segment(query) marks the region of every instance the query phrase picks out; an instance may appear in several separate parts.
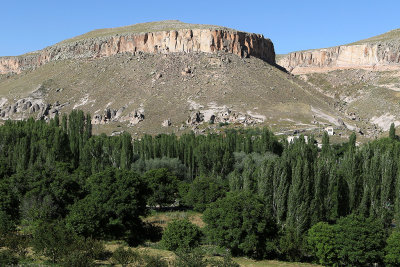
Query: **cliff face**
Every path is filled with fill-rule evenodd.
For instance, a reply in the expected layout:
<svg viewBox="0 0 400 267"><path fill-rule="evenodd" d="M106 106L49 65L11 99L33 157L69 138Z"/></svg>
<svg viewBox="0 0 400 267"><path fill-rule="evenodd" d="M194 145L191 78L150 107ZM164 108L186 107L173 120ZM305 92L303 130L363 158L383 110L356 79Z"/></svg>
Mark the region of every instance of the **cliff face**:
<svg viewBox="0 0 400 267"><path fill-rule="evenodd" d="M253 56L264 60L271 64L275 64L275 55L273 43L269 39L265 39L262 35L229 30L209 29L190 29L186 30L176 30L134 34L128 34L94 38L87 39L74 42L63 43L54 45L37 52L25 56L13 57L0 57L0 74L13 73L19 73L24 70L40 66L54 60L85 58L92 58L107 57L121 53L133 53L137 52L154 53L199 52L205 52L210 53L222 51L235 54L241 57Z"/></svg>
<svg viewBox="0 0 400 267"><path fill-rule="evenodd" d="M400 44L391 42L383 42L379 43L375 43L354 45L348 45L316 50L293 52L281 58L277 63L285 68L289 71L295 73L303 73L348 68L400 68Z"/></svg>

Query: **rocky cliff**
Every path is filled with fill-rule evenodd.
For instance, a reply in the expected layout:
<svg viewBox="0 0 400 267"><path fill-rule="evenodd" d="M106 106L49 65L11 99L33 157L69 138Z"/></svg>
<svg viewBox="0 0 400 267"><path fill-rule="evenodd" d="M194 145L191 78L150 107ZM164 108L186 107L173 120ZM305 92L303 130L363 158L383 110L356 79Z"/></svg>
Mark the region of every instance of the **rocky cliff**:
<svg viewBox="0 0 400 267"><path fill-rule="evenodd" d="M211 53L221 51L231 53L242 57L253 56L264 60L271 64L275 64L275 55L273 43L269 39L265 39L262 35L242 32L223 28L225 29L189 29L169 30L154 32L117 34L108 36L103 36L68 42L63 42L46 48L40 51L17 57L0 57L0 74L13 73L19 73L24 70L34 68L55 60L86 58L94 58L107 57L121 53L134 53L138 52L153 53L202 52Z"/></svg>
<svg viewBox="0 0 400 267"><path fill-rule="evenodd" d="M352 68L360 68L383 69L400 68L400 42L378 42L376 43L370 43L350 45L346 45L323 49L303 51L293 52L286 55L280 58L277 63L293 73L299 73L316 72L330 70Z"/></svg>

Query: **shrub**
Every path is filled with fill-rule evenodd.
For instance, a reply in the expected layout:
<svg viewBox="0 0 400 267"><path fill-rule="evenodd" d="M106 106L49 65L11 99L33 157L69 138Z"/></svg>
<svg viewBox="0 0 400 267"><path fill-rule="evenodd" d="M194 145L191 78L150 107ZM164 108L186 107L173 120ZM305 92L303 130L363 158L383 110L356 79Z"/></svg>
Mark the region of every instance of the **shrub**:
<svg viewBox="0 0 400 267"><path fill-rule="evenodd" d="M88 258L92 259L96 259L103 260L107 258L108 254L102 241L97 240L90 238L76 237L74 242L71 246L70 251L78 251L85 254Z"/></svg>
<svg viewBox="0 0 400 267"><path fill-rule="evenodd" d="M400 231L398 230L392 233L387 240L387 244L385 250L385 259L384 257L385 263L389 266L400 266Z"/></svg>
<svg viewBox="0 0 400 267"><path fill-rule="evenodd" d="M5 212L1 210L0 211L0 247L5 245L7 244L5 244L7 240L9 235L15 230L15 224L9 215Z"/></svg>
<svg viewBox="0 0 400 267"><path fill-rule="evenodd" d="M208 262L204 257L204 252L203 254L201 250L195 250L191 251L185 251L177 252L176 255L177 256L175 264L176 267L205 267L209 266Z"/></svg>
<svg viewBox="0 0 400 267"><path fill-rule="evenodd" d="M28 248L31 240L30 241L30 237L31 236L18 234L14 232L7 235L7 236L5 240L5 246L9 248L12 252L16 254L20 257L24 257L26 256L28 252Z"/></svg>
<svg viewBox="0 0 400 267"><path fill-rule="evenodd" d="M239 267L239 264L233 261L230 254L225 252L223 255L223 259L218 259L208 258L202 249L198 248L190 251L181 252L177 252L176 255L177 257L174 266L179 267Z"/></svg>
<svg viewBox="0 0 400 267"><path fill-rule="evenodd" d="M74 241L75 236L70 233L65 227L64 222L55 222L49 223L43 222L34 230L33 235L32 246L34 251L39 254L49 258L53 263L60 262L64 256L70 253L70 248Z"/></svg>
<svg viewBox="0 0 400 267"><path fill-rule="evenodd" d="M166 260L162 259L162 257L157 255L150 255L146 253L142 253L144 254L140 255L140 263L139 261L140 266L149 267L167 267L169 266Z"/></svg>
<svg viewBox="0 0 400 267"><path fill-rule="evenodd" d="M9 250L0 250L0 266L8 266L16 264L18 264L18 258Z"/></svg>
<svg viewBox="0 0 400 267"><path fill-rule="evenodd" d="M62 262L61 266L70 267L70 266L79 267L90 267L95 266L95 264L92 258L86 253L82 251L73 251L67 257L66 256Z"/></svg>
<svg viewBox="0 0 400 267"><path fill-rule="evenodd" d="M161 241L163 246L167 249L173 251L182 250L186 250L191 249L197 247L200 243L201 235L201 231L199 227L193 224L187 220L177 220L168 224L168 225L164 233Z"/></svg>
<svg viewBox="0 0 400 267"><path fill-rule="evenodd" d="M120 264L123 266L136 262L139 260L139 255L130 248L126 249L122 246L119 246L114 252L111 258L111 261L115 264Z"/></svg>

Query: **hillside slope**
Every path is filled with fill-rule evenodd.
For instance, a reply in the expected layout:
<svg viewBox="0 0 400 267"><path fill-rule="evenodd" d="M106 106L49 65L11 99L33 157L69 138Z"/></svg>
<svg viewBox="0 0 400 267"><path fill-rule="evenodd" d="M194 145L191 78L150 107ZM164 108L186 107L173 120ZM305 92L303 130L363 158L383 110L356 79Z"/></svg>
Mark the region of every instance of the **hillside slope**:
<svg viewBox="0 0 400 267"><path fill-rule="evenodd" d="M355 42L350 44L327 48L299 51L289 53L288 55L280 55L277 63L291 72L297 74L355 68L360 68L374 70L400 70L400 29L397 29L378 36Z"/></svg>
<svg viewBox="0 0 400 267"><path fill-rule="evenodd" d="M353 120L355 124L376 136L381 131L387 131L393 121L397 127L400 123L400 114L399 110L400 96L400 29L392 31L373 37L346 45L329 48L295 52L279 56L278 63L297 76L326 95L332 98L336 103L337 110L349 119Z"/></svg>
<svg viewBox="0 0 400 267"><path fill-rule="evenodd" d="M81 109L92 114L95 133L104 132L108 133L126 131L140 135L144 133L181 132L192 130L197 132L218 131L221 126L226 127L260 126L267 125L280 132L292 129L316 129L324 125L334 125L346 129L345 125L338 112L333 109L334 101L303 81L274 67L275 55L272 42L260 35L240 32L222 27L203 25L184 24L176 21L168 21L111 29L93 31L42 50L38 55L43 55L44 51L53 51L50 58L37 65L30 65L29 60L21 60L27 64L18 71L5 71L0 77L0 119L19 119L33 116L39 119L49 119L58 114L67 113L74 109ZM129 45L122 46L121 42L114 43L116 37L128 36L123 34L134 34L136 44L135 49L129 50ZM150 32L156 32L157 49L149 50L154 45L149 41ZM175 50L165 48L171 48L170 35L173 31L182 39L176 38L174 44ZM207 40L206 45L196 34L196 30L207 32L203 37Z"/></svg>

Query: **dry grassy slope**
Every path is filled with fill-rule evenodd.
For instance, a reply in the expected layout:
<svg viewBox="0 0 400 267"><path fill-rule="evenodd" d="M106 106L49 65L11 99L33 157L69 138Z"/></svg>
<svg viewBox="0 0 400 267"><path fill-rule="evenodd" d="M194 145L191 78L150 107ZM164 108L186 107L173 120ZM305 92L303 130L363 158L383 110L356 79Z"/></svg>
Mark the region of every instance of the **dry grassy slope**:
<svg viewBox="0 0 400 267"><path fill-rule="evenodd" d="M366 39L355 42L341 47L347 47L355 45L367 44L369 48L375 45L379 50L376 55L381 58L380 64L368 66L364 65L355 65L348 67L330 68L324 65L320 67L314 64L307 67L305 64L303 69L297 70L299 74L298 77L337 102L336 107L343 115L353 120L353 124L364 131L370 137L374 137L388 130L393 121L398 127L400 123L400 72L398 66L398 55L400 40L400 29L396 29L386 33ZM277 63L288 55L276 55ZM367 46L364 53L368 53ZM318 49L306 51L318 51ZM357 54L353 57L357 58Z"/></svg>
<svg viewBox="0 0 400 267"><path fill-rule="evenodd" d="M219 106L225 105L233 110L245 113L249 111L266 117L265 123L277 131L293 127L302 128L313 127L311 105L336 118L335 112L330 108L331 100L320 93L301 80L283 72L259 59L253 58L243 59L231 54L215 54L194 53L190 54L171 54L167 55L147 54L133 56L128 54L93 60L58 61L49 63L34 70L11 76L1 76L0 81L0 96L4 96L11 100L27 96L41 86L47 103L58 101L62 103L69 102L71 103L60 111L67 113L87 96L87 102L77 108L93 114L98 113L102 114L107 105L111 108L118 109L124 105L128 106L123 116L140 107L144 108L145 120L136 126L128 127L126 123L113 122L107 125L95 125L94 131L110 133L114 130L124 130L140 134L145 133L176 132L191 113L189 101L193 101L206 107L212 102ZM168 128L161 127L162 121L170 117L173 125ZM191 67L193 74L184 75L180 72L186 67ZM157 79L157 74L162 74L161 78Z"/></svg>
<svg viewBox="0 0 400 267"><path fill-rule="evenodd" d="M373 37L365 39L349 44L350 45L362 44L369 43L376 43L380 42L391 41L400 39L400 29L395 29L390 31Z"/></svg>
<svg viewBox="0 0 400 267"><path fill-rule="evenodd" d="M350 69L348 70L340 70L323 73L316 73L300 75L302 79L319 88L326 94L341 102L341 109L344 114L348 114L355 113L357 120L356 124L363 128L373 128L375 123L379 128L385 131L389 130L390 123L395 122L397 126L400 122L400 73L397 71L373 71L358 69Z"/></svg>

